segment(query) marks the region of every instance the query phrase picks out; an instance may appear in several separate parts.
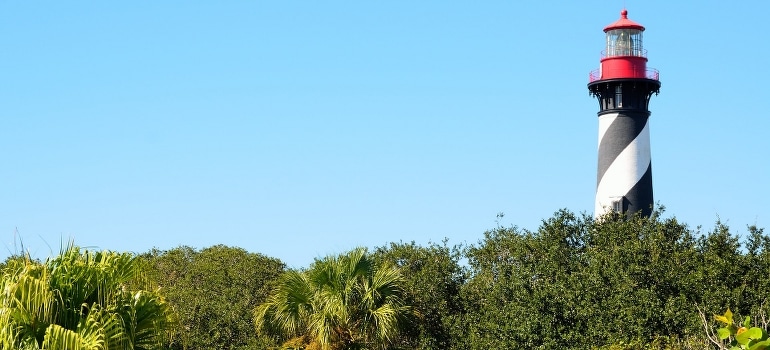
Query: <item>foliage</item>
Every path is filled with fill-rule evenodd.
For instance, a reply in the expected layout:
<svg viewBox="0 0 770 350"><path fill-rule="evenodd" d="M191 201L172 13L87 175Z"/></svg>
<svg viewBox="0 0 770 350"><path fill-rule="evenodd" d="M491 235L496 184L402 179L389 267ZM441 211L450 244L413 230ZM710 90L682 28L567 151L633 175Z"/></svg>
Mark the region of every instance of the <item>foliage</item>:
<svg viewBox="0 0 770 350"><path fill-rule="evenodd" d="M466 273L459 263L462 252L460 247L447 247L446 242L442 245L432 243L424 247L412 243L392 243L388 246L377 248L374 254L376 258L399 267L404 277L405 302L412 306L419 317L413 318L413 322L406 327L402 333L394 342L394 347L406 349L450 349L453 345L451 328L455 320L462 312L459 292L466 279Z"/></svg>
<svg viewBox="0 0 770 350"><path fill-rule="evenodd" d="M170 312L164 299L156 292L128 289L129 283L139 274L137 260L132 254L106 251L91 252L69 244L58 256L43 263L26 258L15 258L7 260L3 272L2 290L0 294L0 349L99 349L160 349L171 321Z"/></svg>
<svg viewBox="0 0 770 350"><path fill-rule="evenodd" d="M255 334L252 321L252 310L259 304L265 301L271 288L285 268L281 261L237 248L217 245L198 251L189 247L180 247L165 251L154 250L142 256L149 281L162 288L169 302L175 310L179 319L177 331L180 336L172 340L170 346L175 349L265 349L272 342Z"/></svg>
<svg viewBox="0 0 770 350"><path fill-rule="evenodd" d="M98 348L133 339L149 339L145 348L156 346L164 338L159 329L172 325L175 336L165 342L174 349L387 349L562 349L633 350L758 349L765 345L770 304L766 291L770 289L770 239L761 228L749 226L742 238L720 220L709 231L689 227L674 218L662 218L661 208L650 217L610 215L597 219L560 210L533 231L514 227L496 227L475 244L460 247L441 244L392 243L375 249L372 255L361 249L315 261L308 269L285 271L281 261L235 248L216 246L198 251L188 247L146 253L139 259L119 254L109 259L77 250L42 263L14 256L1 265L4 276L0 314L0 349L76 348ZM140 320L142 315L166 315L154 326L131 326L131 319ZM706 316L729 308L742 323L733 325L730 313L714 319ZM162 288L168 304L157 293L141 291L146 284ZM174 308L179 322L169 324L168 308ZM105 258L111 266L131 265L130 269L99 267ZM88 256L78 260L69 254ZM721 331L713 331L719 320Z"/></svg>
<svg viewBox="0 0 770 350"><path fill-rule="evenodd" d="M766 331L762 328L751 326L751 317L747 316L742 323L735 323L733 317L733 313L728 309L723 315L717 315L713 318L723 326L717 330L718 340L727 341L731 350L739 350L743 349L756 350L764 350L770 347L770 340ZM722 349L726 349L722 343L716 342Z"/></svg>
<svg viewBox="0 0 770 350"><path fill-rule="evenodd" d="M592 350L698 350L709 349L709 342L701 337L693 336L682 339L674 336L657 336L652 339L639 339L628 342L622 341L615 344L593 347Z"/></svg>
<svg viewBox="0 0 770 350"><path fill-rule="evenodd" d="M770 280L765 272L770 265L770 245L760 229L751 227L747 254L742 253L739 239L720 221L713 230L705 234L690 229L673 218L662 220L660 209L650 217L607 216L597 220L563 211L544 221L537 231L500 227L485 233L483 240L465 250L470 270L470 278L460 291L465 312L454 329L458 349L516 348L538 349L567 348L587 349L612 345L619 349L696 348L707 343L698 315L696 304L710 311L724 308L728 302L743 313L767 306L763 299Z"/></svg>
<svg viewBox="0 0 770 350"><path fill-rule="evenodd" d="M579 282L570 271L577 271L581 261L578 253L584 249L579 223L573 215L563 212L542 227L540 235L513 227L509 228L500 227L485 233L483 241L477 246L470 246L466 251L472 277L460 292L467 312L454 329L458 332L453 336L458 342L457 348L466 349L510 348L569 348L568 343L564 338L570 336L568 328L573 332L583 334L586 325L578 318L580 296L567 288Z"/></svg>
<svg viewBox="0 0 770 350"><path fill-rule="evenodd" d="M379 264L366 254L366 250L360 248L338 256L331 256L315 261L307 271L290 270L285 273L267 301L254 310L256 328L260 333L273 335L283 341L283 349L376 349L385 348L397 337L400 325L410 314L410 308L404 303L403 278L398 268L385 264Z"/></svg>

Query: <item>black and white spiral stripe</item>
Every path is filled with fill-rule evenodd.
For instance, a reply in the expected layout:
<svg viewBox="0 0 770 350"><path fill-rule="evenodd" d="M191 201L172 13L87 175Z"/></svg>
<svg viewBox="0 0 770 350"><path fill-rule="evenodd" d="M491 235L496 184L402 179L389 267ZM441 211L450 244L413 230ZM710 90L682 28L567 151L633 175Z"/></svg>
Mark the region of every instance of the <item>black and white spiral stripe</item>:
<svg viewBox="0 0 770 350"><path fill-rule="evenodd" d="M640 211L645 215L650 214L653 203L650 139L649 132L649 113L645 111L625 111L619 112L606 113L599 116L599 154L595 211L595 216L600 216L613 209L613 202L619 200L623 202L622 209L629 213Z"/></svg>

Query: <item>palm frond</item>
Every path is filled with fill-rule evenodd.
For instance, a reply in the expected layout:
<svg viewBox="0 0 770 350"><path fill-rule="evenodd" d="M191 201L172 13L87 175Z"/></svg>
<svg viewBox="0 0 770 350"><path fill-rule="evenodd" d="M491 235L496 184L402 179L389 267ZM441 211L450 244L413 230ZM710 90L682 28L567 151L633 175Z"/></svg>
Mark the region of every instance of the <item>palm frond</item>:
<svg viewBox="0 0 770 350"><path fill-rule="evenodd" d="M98 324L90 324L86 325L81 329L82 333L67 329L53 323L47 328L42 346L43 350L102 350L104 341L103 337L103 333L99 332Z"/></svg>
<svg viewBox="0 0 770 350"><path fill-rule="evenodd" d="M359 248L342 255L329 257L315 261L308 270L286 272L266 303L255 308L255 321L259 331L270 333L271 327L279 330L287 348L300 344L307 349L313 348L321 350L384 347L393 340L399 331L402 319L409 317L411 309L405 305L402 286L404 281L399 270L392 266L379 266L367 256L365 248Z"/></svg>
<svg viewBox="0 0 770 350"><path fill-rule="evenodd" d="M138 272L135 257L131 254L106 251L98 252L83 251L70 243L58 256L41 263L28 259L11 261L3 270L2 290L0 290L0 349L156 349L170 320L170 310L160 296L151 292L130 293L126 288Z"/></svg>

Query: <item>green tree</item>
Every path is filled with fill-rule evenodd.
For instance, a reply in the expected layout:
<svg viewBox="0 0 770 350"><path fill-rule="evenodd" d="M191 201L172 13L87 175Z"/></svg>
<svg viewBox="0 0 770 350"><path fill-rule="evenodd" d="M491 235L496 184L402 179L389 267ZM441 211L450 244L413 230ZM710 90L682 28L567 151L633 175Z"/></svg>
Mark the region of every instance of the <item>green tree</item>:
<svg viewBox="0 0 770 350"><path fill-rule="evenodd" d="M513 227L507 228L499 227L484 234L484 238L478 245L470 246L466 252L472 276L461 292L466 312L455 329L459 349L522 348L530 349L575 348L568 344L567 338L571 336L571 332L580 332L586 325L578 316L579 293L571 288L578 282L572 273L580 270L584 248L584 233L585 221L564 210L545 222L537 233Z"/></svg>
<svg viewBox="0 0 770 350"><path fill-rule="evenodd" d="M650 217L610 215L599 220L562 210L543 222L536 232L515 228L499 228L485 233L484 239L466 250L471 276L461 291L465 313L455 329L459 349L517 348L538 349L566 348L579 349L607 346L620 349L675 348L679 342L699 335L702 331L696 305L705 291L698 271L712 271L710 260L702 255L715 249L727 249L730 257L733 245L721 246L725 239L712 239L712 244L701 244L687 227L674 219L662 219L658 210ZM717 265L733 277L736 272L721 265ZM646 343L658 344L644 347Z"/></svg>
<svg viewBox="0 0 770 350"><path fill-rule="evenodd" d="M254 332L252 309L267 299L268 294L284 269L284 264L279 260L255 253L250 253L240 248L217 245L198 251L189 247L180 247L165 251L154 250L142 256L146 266L147 275L151 283L160 287L175 310L178 318L178 336L171 341L172 349L265 349L272 343L265 337L261 337Z"/></svg>
<svg viewBox="0 0 770 350"><path fill-rule="evenodd" d="M770 315L770 295L760 292L770 290L770 276L767 275L770 270L770 237L764 234L764 229L759 228L755 225L751 225L747 227L748 231L748 235L746 239L745 267L746 271L743 275L742 285L746 285L743 289L743 298L750 307L748 311L747 315Z"/></svg>
<svg viewBox="0 0 770 350"><path fill-rule="evenodd" d="M405 302L412 306L417 317L408 325L394 342L394 346L405 349L450 349L454 345L451 328L455 319L463 313L459 292L466 279L466 274L459 262L462 257L461 247L456 246L452 247L432 243L424 247L413 243L400 242L377 248L373 255L378 259L399 267L404 277Z"/></svg>
<svg viewBox="0 0 770 350"><path fill-rule="evenodd" d="M8 260L3 272L2 289L0 293L0 349L66 349L70 350L161 349L171 321L170 311L164 299L156 292L129 289L129 285L139 273L137 261L132 254L106 251L90 252L69 244L58 256L43 263L37 262L28 258Z"/></svg>
<svg viewBox="0 0 770 350"><path fill-rule="evenodd" d="M267 301L255 309L255 319L257 330L262 333L271 334L282 340L284 349L318 349L322 350L363 349L383 349L388 347L397 336L401 325L411 314L410 307L404 303L403 280L399 269L389 265L380 265L368 256L365 249L360 248L338 256L331 256L315 261L307 271L289 271L285 273Z"/></svg>
<svg viewBox="0 0 770 350"><path fill-rule="evenodd" d="M698 284L694 272L698 270L699 254L696 241L691 230L675 218L661 219L661 210L656 210L651 217L606 217L589 225L587 231L585 263L580 280L584 282L581 292L582 309L586 313L580 317L588 322L600 317L623 325L622 331L604 328L588 323L586 334L598 344L627 344L659 338L661 343L684 341L700 335L701 329L696 306L704 287Z"/></svg>

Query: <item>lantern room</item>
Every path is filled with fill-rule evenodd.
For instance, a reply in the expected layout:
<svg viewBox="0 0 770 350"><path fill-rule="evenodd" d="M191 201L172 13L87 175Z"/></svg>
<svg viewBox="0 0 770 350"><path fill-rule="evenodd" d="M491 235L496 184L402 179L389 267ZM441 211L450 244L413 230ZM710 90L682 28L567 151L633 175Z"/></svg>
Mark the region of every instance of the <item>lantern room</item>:
<svg viewBox="0 0 770 350"><path fill-rule="evenodd" d="M600 68L590 73L590 81L613 79L641 78L657 80L657 72L653 70L648 70L646 66L647 60L647 54L643 47L643 33L645 28L640 24L628 19L628 11L624 9L621 13L620 19L604 28L606 35L606 47L602 54Z"/></svg>
<svg viewBox="0 0 770 350"><path fill-rule="evenodd" d="M605 52L607 57L618 56L639 56L643 57L644 53L642 47L642 31L634 29L612 29L607 32L607 47Z"/></svg>
<svg viewBox="0 0 770 350"><path fill-rule="evenodd" d="M626 10L621 11L621 19L610 25L605 28L607 45L604 57L625 56L631 56L644 57L646 56L643 50L642 39L642 34L645 28L639 24L628 19Z"/></svg>

